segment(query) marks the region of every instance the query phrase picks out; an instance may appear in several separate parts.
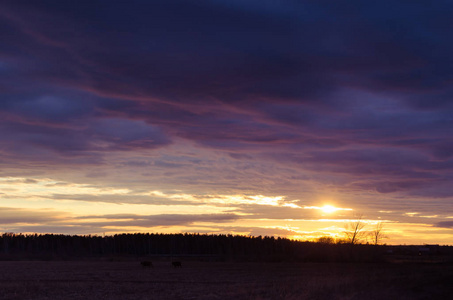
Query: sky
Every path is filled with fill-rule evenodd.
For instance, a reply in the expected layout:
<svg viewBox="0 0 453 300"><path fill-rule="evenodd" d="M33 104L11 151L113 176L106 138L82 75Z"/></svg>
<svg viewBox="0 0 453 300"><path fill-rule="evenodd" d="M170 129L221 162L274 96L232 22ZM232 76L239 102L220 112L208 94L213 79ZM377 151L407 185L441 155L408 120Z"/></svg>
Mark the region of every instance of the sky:
<svg viewBox="0 0 453 300"><path fill-rule="evenodd" d="M361 215L368 231L383 222L387 244L453 244L453 29L451 1L382 1L264 0L42 1L5 0L0 2L0 218L0 232L110 235L125 232L233 234L272 236L309 240L322 236L342 237L347 223Z"/></svg>

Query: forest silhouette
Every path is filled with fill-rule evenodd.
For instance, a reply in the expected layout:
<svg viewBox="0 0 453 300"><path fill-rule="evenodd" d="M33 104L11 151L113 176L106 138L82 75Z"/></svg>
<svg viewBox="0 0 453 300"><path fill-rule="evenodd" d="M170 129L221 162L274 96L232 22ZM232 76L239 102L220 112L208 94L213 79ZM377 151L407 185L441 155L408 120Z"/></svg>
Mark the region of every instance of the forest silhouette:
<svg viewBox="0 0 453 300"><path fill-rule="evenodd" d="M0 260L62 260L103 259L107 260L138 259L147 258L151 260L173 259L186 260L219 261L255 261L278 262L288 261L307 262L375 262L398 259L442 261L453 261L453 247L449 246L430 245L416 246L397 246L362 244L351 244L341 240L335 243L332 239L319 238L317 242L299 241L278 237L260 236L256 237L226 234L213 235L203 234L168 234L150 233L118 234L110 236L84 235L32 234L25 234L3 233L0 237Z"/></svg>

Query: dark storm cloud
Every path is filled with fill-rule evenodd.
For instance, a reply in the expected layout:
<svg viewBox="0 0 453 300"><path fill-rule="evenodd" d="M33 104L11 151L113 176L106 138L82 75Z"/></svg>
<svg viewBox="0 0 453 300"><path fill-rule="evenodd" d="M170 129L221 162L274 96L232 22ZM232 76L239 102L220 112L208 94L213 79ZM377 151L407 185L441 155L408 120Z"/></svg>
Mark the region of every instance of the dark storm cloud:
<svg viewBox="0 0 453 300"><path fill-rule="evenodd" d="M442 195L452 194L444 184L452 180L453 156L453 113L451 81L453 77L451 1L426 2L382 1L372 3L360 1L179 1L3 1L1 12L0 79L1 153L10 159L61 162L55 155L95 164L108 152L160 148L170 145L177 138L193 141L205 148L221 150L233 160L266 160L312 173L314 178L320 173L338 177L344 188L374 190L383 194L401 191L423 194L423 188L442 187ZM183 163L156 162L152 167L170 170L184 167Z"/></svg>

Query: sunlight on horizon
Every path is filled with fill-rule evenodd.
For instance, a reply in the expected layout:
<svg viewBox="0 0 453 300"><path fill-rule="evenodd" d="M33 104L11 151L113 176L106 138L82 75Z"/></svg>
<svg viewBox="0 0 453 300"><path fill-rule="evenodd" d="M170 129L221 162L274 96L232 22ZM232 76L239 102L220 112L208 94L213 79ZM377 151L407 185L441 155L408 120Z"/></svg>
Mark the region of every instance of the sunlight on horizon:
<svg viewBox="0 0 453 300"><path fill-rule="evenodd" d="M338 210L341 210L331 205L324 205L324 206L320 208L324 213L332 213Z"/></svg>
<svg viewBox="0 0 453 300"><path fill-rule="evenodd" d="M317 201L318 206L303 205L310 203L311 198L303 199L281 195L251 194L201 194L167 190L122 188L114 186L89 184L46 178L11 177L0 178L2 207L0 214L5 223L0 227L0 231L9 232L89 234L111 234L125 232L166 232L232 233L248 235L263 235L284 237L300 240L315 240L320 237L330 236L336 239L341 237L344 230L342 225L354 219L348 215L356 209L345 206L353 203L345 202L341 204L333 199L342 197L331 195ZM385 230L390 239L385 241L390 244L409 243L430 243L433 239L438 243L451 243L449 229L433 226L435 219L441 217L437 214L423 214L415 210L406 212L376 210L378 213L399 214L406 218L399 222L392 219L390 215L381 217L372 211L364 211L365 217L362 221L368 225L367 230L372 230L371 226L377 222L385 222Z"/></svg>

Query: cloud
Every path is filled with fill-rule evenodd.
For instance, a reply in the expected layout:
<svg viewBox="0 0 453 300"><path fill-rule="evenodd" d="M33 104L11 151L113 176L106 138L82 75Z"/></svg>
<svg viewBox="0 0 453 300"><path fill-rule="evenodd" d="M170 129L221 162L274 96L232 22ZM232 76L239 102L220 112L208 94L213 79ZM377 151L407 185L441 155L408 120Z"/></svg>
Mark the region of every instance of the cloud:
<svg viewBox="0 0 453 300"><path fill-rule="evenodd" d="M5 1L0 12L3 42L0 46L0 137L0 174L30 178L55 177L56 182L88 183L97 186L129 188L133 190L162 190L197 195L261 195L299 199L301 204L314 205L323 194L334 194L355 204L365 197L373 209L383 202L400 207L406 201L430 213L453 196L449 183L453 178L453 114L450 59L453 48L451 15L452 4L448 1L408 4L404 1L330 3L317 1L288 1L284 5L277 1L158 1L149 2L111 3L106 7L96 2L77 3ZM127 195L91 195L82 192L70 195L54 192L48 198L112 203L165 203L164 199ZM246 209L258 215L272 215L261 206ZM275 208L277 215L294 216L294 210Z"/></svg>
<svg viewBox="0 0 453 300"><path fill-rule="evenodd" d="M128 195L108 194L109 193L101 195L87 194L53 194L48 196L48 198L56 200L71 200L78 201L95 202L99 202L119 204L136 204L159 205L196 205L200 203L188 200L180 199L169 198L164 196L160 197L152 195L142 195L132 194Z"/></svg>
<svg viewBox="0 0 453 300"><path fill-rule="evenodd" d="M96 215L79 217L76 219L97 219L100 221L84 221L83 224L90 224L103 227L114 226L118 227L121 226L137 226L145 228L163 226L174 226L189 225L202 222L203 223L207 222L212 223L220 223L233 221L242 217L231 213L225 213L223 214L172 214L150 215L146 216L142 215L129 214L125 215L118 214L114 215Z"/></svg>
<svg viewBox="0 0 453 300"><path fill-rule="evenodd" d="M38 232L42 233L51 232L59 232L83 234L93 232L103 232L107 231L111 232L116 227L117 231L128 230L137 230L137 226L143 230L155 227L184 226L189 226L198 223L215 223L217 224L226 223L240 219L241 216L231 213L207 214L159 214L155 215L121 214L90 215L78 216L54 210L36 209L37 210L6 207L0 208L0 224L5 232L21 228L20 232Z"/></svg>
<svg viewBox="0 0 453 300"><path fill-rule="evenodd" d="M73 128L59 128L51 126L36 124L26 124L18 122L5 122L1 124L0 128L5 134L2 140L3 147L2 151L12 159L42 160L51 163L63 163L74 158L83 158L87 163L100 162L101 152L114 151L129 151L137 149L152 149L168 145L172 142L158 127L147 124L142 121L106 119L85 121L84 125Z"/></svg>
<svg viewBox="0 0 453 300"><path fill-rule="evenodd" d="M436 227L449 228L453 228L453 221L442 221L435 224Z"/></svg>
<svg viewBox="0 0 453 300"><path fill-rule="evenodd" d="M52 210L38 209L39 210L16 208L4 207L0 207L0 224L3 225L14 224L18 223L23 224L50 223L59 222L64 219L67 214L59 211Z"/></svg>

